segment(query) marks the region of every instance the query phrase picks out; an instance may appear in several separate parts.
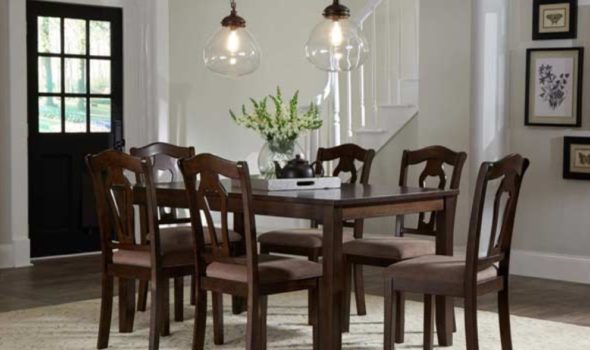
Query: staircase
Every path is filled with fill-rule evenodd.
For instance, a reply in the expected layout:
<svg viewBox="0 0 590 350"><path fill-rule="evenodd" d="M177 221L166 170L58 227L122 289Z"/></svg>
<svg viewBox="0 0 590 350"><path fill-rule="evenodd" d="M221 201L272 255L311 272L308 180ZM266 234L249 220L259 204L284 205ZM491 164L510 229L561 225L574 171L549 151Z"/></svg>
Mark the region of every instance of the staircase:
<svg viewBox="0 0 590 350"><path fill-rule="evenodd" d="M318 147L328 147L351 142L378 151L410 121L418 114L419 0L367 0L362 8L351 7L351 12L358 15L354 18L360 25L369 43L371 51L369 58L361 68L352 72L330 73L324 91L316 98L316 103L320 104L325 124L320 132L312 133L305 144L312 155Z"/></svg>

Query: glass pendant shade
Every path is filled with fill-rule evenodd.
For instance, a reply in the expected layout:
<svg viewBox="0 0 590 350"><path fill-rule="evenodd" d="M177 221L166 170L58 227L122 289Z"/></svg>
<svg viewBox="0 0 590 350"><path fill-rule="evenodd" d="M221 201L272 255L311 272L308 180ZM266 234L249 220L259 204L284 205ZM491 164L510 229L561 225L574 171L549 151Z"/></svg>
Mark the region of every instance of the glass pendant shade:
<svg viewBox="0 0 590 350"><path fill-rule="evenodd" d="M204 60L206 65L210 70L219 74L231 77L240 77L252 73L259 67L261 59L261 54L260 49L254 38L246 28L241 27L235 28L225 27L221 27L209 40L204 51Z"/></svg>
<svg viewBox="0 0 590 350"><path fill-rule="evenodd" d="M255 39L246 28L246 21L237 14L235 0L231 0L231 14L222 20L222 26L209 40L203 52L203 57L206 67L216 73L226 76L235 78L249 74L253 72L259 67L261 59L261 51Z"/></svg>
<svg viewBox="0 0 590 350"><path fill-rule="evenodd" d="M349 18L327 17L314 28L305 47L306 55L309 61L321 70L333 72L346 71L354 70L364 63L369 53L369 47L366 39L363 35L361 29Z"/></svg>

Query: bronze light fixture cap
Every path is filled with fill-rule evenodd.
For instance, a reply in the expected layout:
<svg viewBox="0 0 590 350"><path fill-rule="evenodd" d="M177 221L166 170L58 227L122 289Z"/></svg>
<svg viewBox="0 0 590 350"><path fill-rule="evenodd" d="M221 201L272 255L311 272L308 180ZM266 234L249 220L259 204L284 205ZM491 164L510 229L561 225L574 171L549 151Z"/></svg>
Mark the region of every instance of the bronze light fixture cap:
<svg viewBox="0 0 590 350"><path fill-rule="evenodd" d="M323 16L326 18L332 19L336 20L350 17L350 12L349 8L341 4L340 4L339 0L334 0L333 4L332 4L324 9Z"/></svg>
<svg viewBox="0 0 590 350"><path fill-rule="evenodd" d="M245 19L237 15L237 11L234 9L232 9L231 14L223 19L221 23L223 27L229 27L233 29L236 28L242 28L246 27L246 23Z"/></svg>

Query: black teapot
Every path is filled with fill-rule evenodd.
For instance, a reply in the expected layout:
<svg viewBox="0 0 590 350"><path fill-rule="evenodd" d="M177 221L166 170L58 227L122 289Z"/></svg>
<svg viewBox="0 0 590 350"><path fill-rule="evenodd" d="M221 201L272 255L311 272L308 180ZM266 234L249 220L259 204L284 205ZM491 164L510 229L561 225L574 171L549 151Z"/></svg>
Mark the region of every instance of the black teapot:
<svg viewBox="0 0 590 350"><path fill-rule="evenodd" d="M289 161L287 163L284 167L281 168L279 163L275 161L275 174L278 179L305 178L311 178L315 176L315 173L313 168L316 163L311 164L307 161L302 158L301 155L296 155L296 158Z"/></svg>

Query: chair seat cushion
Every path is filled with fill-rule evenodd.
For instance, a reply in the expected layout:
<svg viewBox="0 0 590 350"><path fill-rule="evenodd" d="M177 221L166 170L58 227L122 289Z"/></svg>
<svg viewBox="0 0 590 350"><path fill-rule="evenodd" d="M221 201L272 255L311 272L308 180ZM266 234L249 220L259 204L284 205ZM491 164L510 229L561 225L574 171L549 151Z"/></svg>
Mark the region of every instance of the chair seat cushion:
<svg viewBox="0 0 590 350"><path fill-rule="evenodd" d="M151 268L151 252L148 250L127 250L121 249L113 252L113 262L114 264L148 268ZM194 258L192 250L183 251L169 252L163 253L162 262L162 266L166 268L169 267L173 267L190 266L194 264Z"/></svg>
<svg viewBox="0 0 590 350"><path fill-rule="evenodd" d="M258 241L262 244L277 246L305 248L322 248L322 241L323 233L322 229L311 228L309 229L291 229L271 231L263 234L259 236ZM343 241L347 242L355 239L351 230L344 230L343 237Z"/></svg>
<svg viewBox="0 0 590 350"><path fill-rule="evenodd" d="M343 248L344 254L349 255L378 258L385 259L389 259L393 262L408 259L425 255L431 255L435 254L435 242L422 239L406 237L381 237L377 238L368 238L358 239L345 243Z"/></svg>
<svg viewBox="0 0 590 350"><path fill-rule="evenodd" d="M313 262L303 259L291 258L261 254L258 257L258 267L260 283L266 284L270 284L315 278L322 277L322 265L318 263ZM227 262L213 262L207 266L206 273L208 277L216 278L236 282L247 283L247 274L246 257L236 257Z"/></svg>
<svg viewBox="0 0 590 350"><path fill-rule="evenodd" d="M387 279L393 279L394 288L397 290L427 294L458 296L463 296L464 289L466 262L464 257L454 257L434 255L430 255L407 260L396 263L386 268L384 274ZM495 266L492 266L479 272L477 278L479 283L494 279L497 275L497 270Z"/></svg>
<svg viewBox="0 0 590 350"><path fill-rule="evenodd" d="M192 265L194 261L193 248L192 230L190 225L181 225L183 226L165 227L160 229L160 238L161 250L163 257L162 262L164 267ZM144 267L151 267L150 253L149 248L144 251L130 250L118 250L113 253L113 262L117 264ZM239 234L233 231L228 231L230 242L239 242L243 238ZM205 231L206 235L204 240L206 244L210 244L208 231ZM221 242L221 230L217 229L218 242ZM147 239L152 238L148 234Z"/></svg>
<svg viewBox="0 0 590 350"><path fill-rule="evenodd" d="M188 249L192 251L193 247L192 236L192 229L190 225L183 225L179 226L167 227L160 228L161 245L162 251L180 251ZM241 235L229 229L228 234L230 243L240 242L242 239ZM204 237L204 243L208 245L211 243L209 232L207 227L203 227ZM222 243L221 228L216 228L216 234L218 243Z"/></svg>

